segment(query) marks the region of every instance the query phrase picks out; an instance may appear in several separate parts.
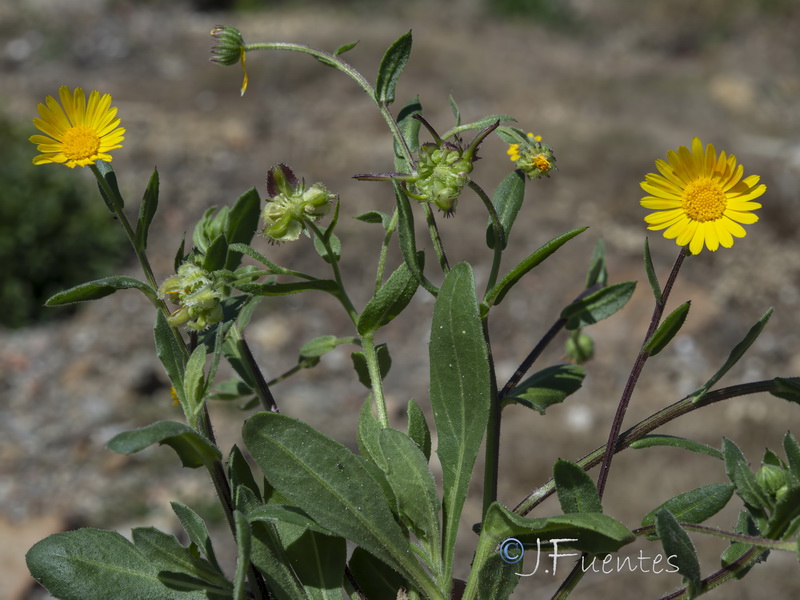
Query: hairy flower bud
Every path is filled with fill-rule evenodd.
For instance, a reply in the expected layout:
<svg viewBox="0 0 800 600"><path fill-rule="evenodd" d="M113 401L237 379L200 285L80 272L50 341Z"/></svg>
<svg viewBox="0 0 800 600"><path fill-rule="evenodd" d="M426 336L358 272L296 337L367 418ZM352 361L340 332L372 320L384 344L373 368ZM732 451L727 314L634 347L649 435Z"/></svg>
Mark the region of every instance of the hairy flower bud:
<svg viewBox="0 0 800 600"><path fill-rule="evenodd" d="M307 188L304 181L298 181L291 169L282 164L270 169L267 180L267 188L270 195L262 212L262 218L264 222L263 234L273 242L292 241L298 239L300 234L305 228L305 223L314 221L327 214L336 196L328 191L321 183L316 183Z"/></svg>
<svg viewBox="0 0 800 600"><path fill-rule="evenodd" d="M168 323L175 328L184 324L190 329L200 331L220 321L223 315L221 303L223 296L222 286L217 284L213 274L190 262L186 262L179 267L177 274L167 279L158 290L159 296L168 298L180 307L168 317Z"/></svg>
<svg viewBox="0 0 800 600"><path fill-rule="evenodd" d="M777 466L769 464L763 464L756 473L756 480L760 487L771 497L775 498L787 484L787 474L783 469Z"/></svg>

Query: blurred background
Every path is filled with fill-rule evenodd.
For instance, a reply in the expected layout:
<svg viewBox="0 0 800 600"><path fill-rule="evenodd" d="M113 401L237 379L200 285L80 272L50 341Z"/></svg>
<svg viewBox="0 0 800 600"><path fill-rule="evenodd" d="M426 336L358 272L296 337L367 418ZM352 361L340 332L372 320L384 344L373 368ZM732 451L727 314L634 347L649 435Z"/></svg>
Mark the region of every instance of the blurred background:
<svg viewBox="0 0 800 600"><path fill-rule="evenodd" d="M457 100L465 123L493 113L512 114L522 129L540 134L555 150L560 170L551 179L529 182L504 269L559 233L584 225L592 226L527 277L497 310L491 324L498 379L503 383L582 286L593 247L602 238L607 250L610 281L640 280L634 299L619 315L590 329L597 351L582 391L544 416L510 407L504 419L500 500L512 506L549 477L556 458L576 459L604 442L614 410L653 309L641 259L645 230L639 183L657 158L697 137L733 154L768 186L759 221L732 250L701 254L685 263L668 310L691 298L693 306L681 335L646 368L625 424L630 425L697 388L723 363L729 351L770 305L777 309L765 332L723 384L800 374L800 256L797 231L800 224L800 4L793 0L631 0L273 1L245 0L8 0L0 5L0 537L0 599L47 598L28 577L23 554L36 541L53 532L84 526L118 529L151 524L178 534L169 499L189 503L227 535L204 474L181 469L172 452L155 448L134 456L113 455L103 447L114 434L161 419L181 419L152 346L152 309L132 290L72 310L39 308L52 292L88 279L117 273L140 276L125 241L103 206L88 170L32 166L35 106L63 85L111 93L128 134L113 163L132 216L154 166L161 174L161 202L148 249L158 278L168 277L177 247L208 207L230 203L254 185L264 197L266 170L283 161L309 181L322 181L342 199L341 239L350 289L372 281L380 229L350 218L368 209L392 210L390 185L352 181L352 174L391 170L392 148L383 120L354 82L305 55L275 52L250 53L248 92L240 98L241 70L208 62L213 25L239 26L246 41L301 42L329 51L358 39L359 45L344 57L372 81L385 47L411 28L415 40L410 62L398 85L398 105L419 94L428 120L441 132L454 125L447 96ZM615 460L606 494L608 513L634 528L643 514L678 493L726 478L720 462L652 448L624 453ZM274 390L283 412L301 418L355 448L355 421L366 391L353 379L348 348L339 349ZM778 451L787 428L800 437L800 408L765 394L729 401L676 421L665 430L719 447L723 435L738 442L755 468L766 446ZM345 316L327 296L305 295L263 302L247 334L268 379L295 365L300 345L319 334L352 335ZM383 332L394 362L386 383L393 423L404 427L404 408L412 396L428 410L426 354L431 298L419 292L408 311ZM466 194L454 218L438 220L451 263L473 260L479 287L486 280L491 257L483 244L486 217L476 198ZM707 598L799 597L797 557L775 553L742 581L710 593ZM573 599L657 598L680 586L677 576L636 573L587 576ZM307 240L272 247L259 237L253 244L280 264L322 275L326 272ZM483 144L473 178L490 193L511 167L499 138ZM237 442L245 413L232 403L211 406L223 449ZM480 519L480 484L465 512L459 559L465 577L475 540L469 526ZM559 582L542 572L521 582L514 598L549 598ZM650 242L657 270L665 278L679 248L653 231ZM717 569L723 544L696 538L705 575ZM711 523L731 529L738 511L737 498ZM543 367L563 359L563 336L539 363ZM661 548L637 542L625 555L656 554ZM548 501L535 515L558 513L557 503Z"/></svg>

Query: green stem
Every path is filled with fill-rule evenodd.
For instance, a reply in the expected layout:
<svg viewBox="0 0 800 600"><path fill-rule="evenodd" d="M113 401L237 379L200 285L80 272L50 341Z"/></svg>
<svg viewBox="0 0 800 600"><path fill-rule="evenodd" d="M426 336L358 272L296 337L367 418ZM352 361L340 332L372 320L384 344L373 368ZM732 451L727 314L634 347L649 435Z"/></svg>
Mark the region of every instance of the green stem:
<svg viewBox="0 0 800 600"><path fill-rule="evenodd" d="M449 265L442 243L434 215L429 203L423 203L422 205L425 214L429 232L433 245L436 254L441 268L444 274L448 273L450 269Z"/></svg>
<svg viewBox="0 0 800 600"><path fill-rule="evenodd" d="M311 221L306 221L305 224L314 234L319 240L326 251L338 289L335 295L345 309L352 322L356 324L358 320L358 313L346 292L340 270L338 265L338 261L335 256L328 237Z"/></svg>
<svg viewBox="0 0 800 600"><path fill-rule="evenodd" d="M376 294L383 282L383 277L385 270L386 261L388 253L388 247L398 223L398 211L396 207L386 229L386 232L381 247L376 275L374 290Z"/></svg>
<svg viewBox="0 0 800 600"><path fill-rule="evenodd" d="M366 361L372 389L378 419L382 428L389 428L389 423L383 386L378 358L372 334L361 336L362 347L363 353Z"/></svg>
<svg viewBox="0 0 800 600"><path fill-rule="evenodd" d="M468 186L480 197L489 213L492 228L494 236L493 261L488 281L486 287L487 291L494 287L498 278L502 255L505 245L505 237L500 220L495 207L491 200L484 190L477 184L470 179Z"/></svg>
<svg viewBox="0 0 800 600"><path fill-rule="evenodd" d="M484 338L487 346L490 377L490 386L491 394L487 427L485 450L484 479L482 517L485 518L491 504L497 499L499 472L499 461L502 405L497 389L497 383L489 335L487 316L482 323Z"/></svg>
<svg viewBox="0 0 800 600"><path fill-rule="evenodd" d="M618 438L614 448L614 453L620 452L652 431L682 416L709 405L732 398L751 394L767 392L776 392L780 389L773 379L732 386L709 392L698 401L693 401L694 394L687 396L641 421L621 434ZM554 479L550 480L535 490L519 503L512 511L518 514L524 516L539 505L555 491ZM607 444L597 448L576 462L587 471L601 463L606 453Z"/></svg>

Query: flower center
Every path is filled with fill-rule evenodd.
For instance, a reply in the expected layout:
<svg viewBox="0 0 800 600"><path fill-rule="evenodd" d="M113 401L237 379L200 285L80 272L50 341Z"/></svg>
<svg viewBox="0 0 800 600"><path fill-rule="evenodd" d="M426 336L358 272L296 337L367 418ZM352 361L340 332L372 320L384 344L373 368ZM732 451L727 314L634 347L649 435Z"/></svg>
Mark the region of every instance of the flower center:
<svg viewBox="0 0 800 600"><path fill-rule="evenodd" d="M691 219L702 222L713 221L722 217L727 204L725 194L717 181L707 177L703 177L689 183L684 190L682 198L682 208Z"/></svg>
<svg viewBox="0 0 800 600"><path fill-rule="evenodd" d="M77 125L69 129L64 133L62 138L63 152L66 157L71 160L81 160L90 158L96 155L100 146L100 137L94 129L85 125Z"/></svg>
<svg viewBox="0 0 800 600"><path fill-rule="evenodd" d="M539 154L531 159L531 164L544 173L545 173L551 169L551 164L547 159L544 154Z"/></svg>

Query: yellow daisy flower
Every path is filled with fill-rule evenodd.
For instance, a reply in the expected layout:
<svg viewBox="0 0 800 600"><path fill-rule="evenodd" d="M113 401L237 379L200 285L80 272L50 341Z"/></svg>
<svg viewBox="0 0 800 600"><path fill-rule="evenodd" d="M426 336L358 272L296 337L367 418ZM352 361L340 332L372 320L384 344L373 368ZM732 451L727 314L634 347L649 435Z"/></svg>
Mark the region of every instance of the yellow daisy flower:
<svg viewBox="0 0 800 600"><path fill-rule="evenodd" d="M37 150L42 153L33 159L33 164L62 163L71 168L90 165L98 160L110 162L113 157L107 152L122 147L124 128L119 127L120 119L116 118L117 108L111 106L111 96L107 93L102 95L97 91L91 91L87 102L82 88L75 88L74 93L66 86L61 86L59 90L60 104L51 96L46 97L46 104L38 104L38 110L40 117L33 120L34 125L46 135L35 135L28 138L32 143L37 144Z"/></svg>
<svg viewBox="0 0 800 600"><path fill-rule="evenodd" d="M647 215L645 219L650 230L664 230L664 238L675 240L679 246L688 246L691 254L697 254L705 247L715 252L720 246L728 248L733 245L734 237L743 237L747 234L741 224L754 224L759 218L752 211L761 208L761 204L752 201L766 192L765 184L758 184L760 177L755 175L742 179L744 167L737 164L736 157L722 151L718 156L713 145L709 143L704 150L700 138L693 138L691 151L684 146L667 153L667 161L657 159L656 166L661 175L649 172L639 186L649 194L639 201L643 207L657 211Z"/></svg>

